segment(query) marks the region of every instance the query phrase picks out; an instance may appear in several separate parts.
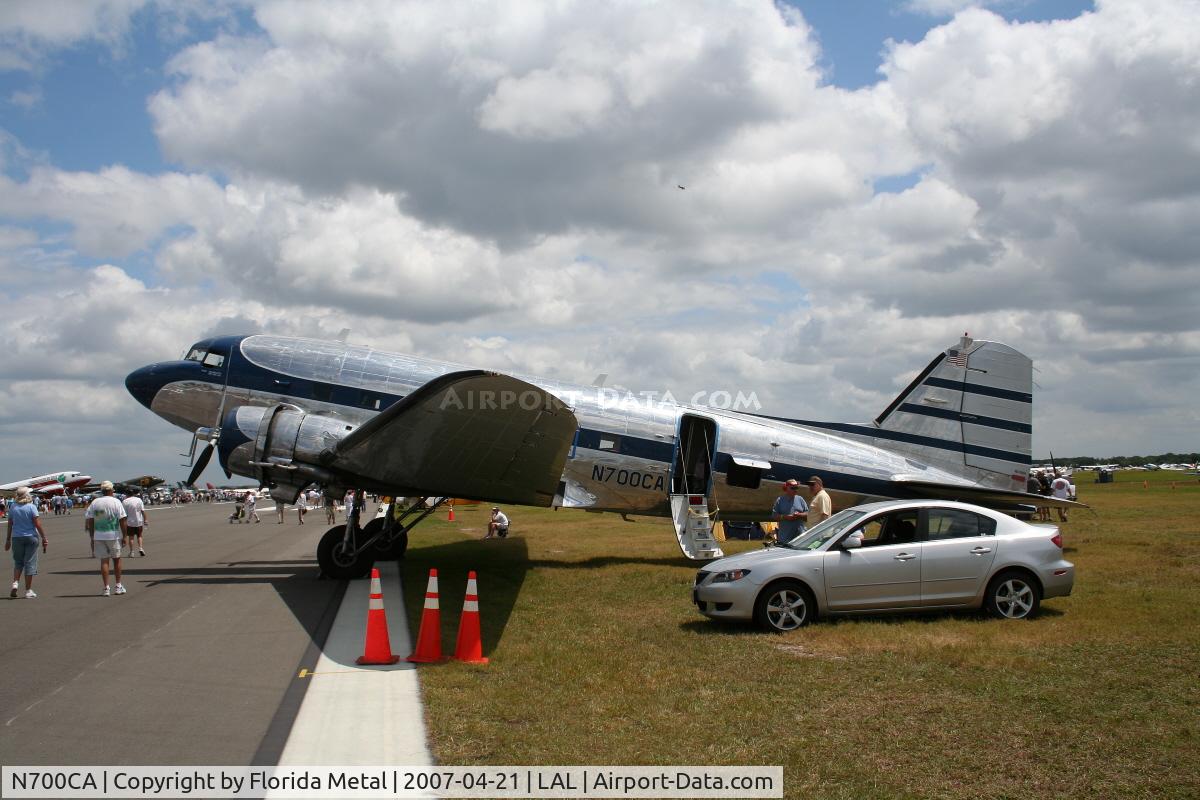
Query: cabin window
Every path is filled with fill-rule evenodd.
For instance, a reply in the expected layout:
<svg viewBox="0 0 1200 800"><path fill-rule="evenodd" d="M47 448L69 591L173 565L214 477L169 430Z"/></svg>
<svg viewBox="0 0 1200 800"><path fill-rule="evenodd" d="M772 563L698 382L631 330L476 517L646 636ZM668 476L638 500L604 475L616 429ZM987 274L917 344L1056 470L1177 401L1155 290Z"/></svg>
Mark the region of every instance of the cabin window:
<svg viewBox="0 0 1200 800"><path fill-rule="evenodd" d="M620 441L619 437L611 436L602 434L599 438L598 449L604 451L619 452Z"/></svg>
<svg viewBox="0 0 1200 800"><path fill-rule="evenodd" d="M378 410L381 408L381 400L377 395L366 392L362 392L360 400L360 406L367 409Z"/></svg>

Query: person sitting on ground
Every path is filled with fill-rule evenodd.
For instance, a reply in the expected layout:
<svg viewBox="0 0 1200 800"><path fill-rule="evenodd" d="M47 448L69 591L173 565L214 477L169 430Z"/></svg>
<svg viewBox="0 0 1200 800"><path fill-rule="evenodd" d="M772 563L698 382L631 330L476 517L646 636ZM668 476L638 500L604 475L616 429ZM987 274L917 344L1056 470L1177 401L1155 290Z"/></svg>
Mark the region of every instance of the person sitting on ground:
<svg viewBox="0 0 1200 800"><path fill-rule="evenodd" d="M485 538L492 538L496 537L503 538L507 538L509 527L509 520L505 514L497 507L493 507L491 518L488 528L488 532Z"/></svg>

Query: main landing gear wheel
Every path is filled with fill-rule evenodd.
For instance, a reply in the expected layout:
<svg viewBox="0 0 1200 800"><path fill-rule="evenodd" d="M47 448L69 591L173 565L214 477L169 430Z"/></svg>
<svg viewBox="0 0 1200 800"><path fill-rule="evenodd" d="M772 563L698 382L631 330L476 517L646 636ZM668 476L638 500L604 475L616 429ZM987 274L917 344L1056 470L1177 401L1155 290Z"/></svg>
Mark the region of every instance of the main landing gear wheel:
<svg viewBox="0 0 1200 800"><path fill-rule="evenodd" d="M351 545L345 542L345 525L331 527L322 537L317 548L317 559L321 570L327 577L337 580L344 580L365 577L369 572L375 560L375 555L370 547L356 555Z"/></svg>
<svg viewBox="0 0 1200 800"><path fill-rule="evenodd" d="M381 535L372 544L370 548L377 560L396 560L403 559L408 545L408 533L406 529L401 529L389 539L386 535ZM373 519L363 528L361 533L362 541L366 541L372 536L382 532L386 518L378 517Z"/></svg>

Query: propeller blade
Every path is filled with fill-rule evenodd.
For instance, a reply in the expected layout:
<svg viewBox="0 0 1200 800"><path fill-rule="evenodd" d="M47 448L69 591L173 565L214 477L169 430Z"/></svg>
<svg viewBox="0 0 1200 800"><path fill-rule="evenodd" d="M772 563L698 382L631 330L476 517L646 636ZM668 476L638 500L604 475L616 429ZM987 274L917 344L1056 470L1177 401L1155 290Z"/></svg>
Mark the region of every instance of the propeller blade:
<svg viewBox="0 0 1200 800"><path fill-rule="evenodd" d="M191 487L210 461L215 445L211 441L201 453L190 473L186 482L187 486Z"/></svg>

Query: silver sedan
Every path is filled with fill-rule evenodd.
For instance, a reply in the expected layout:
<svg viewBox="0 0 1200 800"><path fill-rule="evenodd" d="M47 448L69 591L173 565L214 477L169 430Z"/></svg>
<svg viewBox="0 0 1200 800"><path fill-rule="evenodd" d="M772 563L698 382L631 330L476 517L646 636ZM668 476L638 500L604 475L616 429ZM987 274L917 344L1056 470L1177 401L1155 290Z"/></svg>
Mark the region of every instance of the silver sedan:
<svg viewBox="0 0 1200 800"><path fill-rule="evenodd" d="M984 608L998 618L1023 619L1035 616L1043 599L1071 594L1075 566L1063 558L1061 534L1056 526L1032 525L991 509L957 502L920 500L879 502L845 509L785 545L741 554L711 562L696 574L692 597L702 614L715 619L753 619L769 630L789 631L824 615L923 610Z"/></svg>

